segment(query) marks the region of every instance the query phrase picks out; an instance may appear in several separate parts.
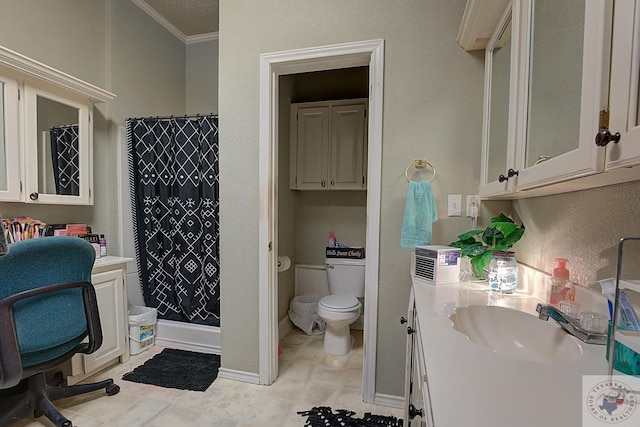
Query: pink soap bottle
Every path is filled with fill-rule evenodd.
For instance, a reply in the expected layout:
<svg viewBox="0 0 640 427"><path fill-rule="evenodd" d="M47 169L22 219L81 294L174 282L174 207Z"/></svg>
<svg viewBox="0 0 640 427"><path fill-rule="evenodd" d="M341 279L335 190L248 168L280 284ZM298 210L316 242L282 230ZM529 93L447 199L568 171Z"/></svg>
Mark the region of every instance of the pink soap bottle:
<svg viewBox="0 0 640 427"><path fill-rule="evenodd" d="M328 242L328 247L333 248L336 246L336 241L335 236L333 231L330 231Z"/></svg>
<svg viewBox="0 0 640 427"><path fill-rule="evenodd" d="M555 258L555 266L552 273L551 282L551 287L550 304L559 304L562 300L573 301L575 300L574 291L569 281L569 271L566 267L569 259L561 258Z"/></svg>

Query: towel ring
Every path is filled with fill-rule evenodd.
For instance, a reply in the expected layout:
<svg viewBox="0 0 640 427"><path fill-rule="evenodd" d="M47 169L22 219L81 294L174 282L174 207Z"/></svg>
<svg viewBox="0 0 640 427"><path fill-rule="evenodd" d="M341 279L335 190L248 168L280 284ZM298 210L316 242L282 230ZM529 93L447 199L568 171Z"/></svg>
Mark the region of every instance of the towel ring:
<svg viewBox="0 0 640 427"><path fill-rule="evenodd" d="M410 163L407 167L405 171L405 178L407 182L411 182L408 176L409 169L413 166L417 169L422 169L428 166L431 168L433 173L431 179L428 181L432 182L434 180L436 173L435 169L432 164L431 164L424 158L419 158L421 159L416 159Z"/></svg>

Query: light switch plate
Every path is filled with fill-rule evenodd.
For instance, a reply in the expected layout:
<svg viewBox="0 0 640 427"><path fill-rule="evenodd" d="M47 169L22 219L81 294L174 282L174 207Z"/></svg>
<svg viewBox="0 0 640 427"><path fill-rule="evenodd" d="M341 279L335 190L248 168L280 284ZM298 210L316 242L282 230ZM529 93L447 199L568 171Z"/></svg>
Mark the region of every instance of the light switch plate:
<svg viewBox="0 0 640 427"><path fill-rule="evenodd" d="M462 194L449 194L448 197L448 216L462 216Z"/></svg>

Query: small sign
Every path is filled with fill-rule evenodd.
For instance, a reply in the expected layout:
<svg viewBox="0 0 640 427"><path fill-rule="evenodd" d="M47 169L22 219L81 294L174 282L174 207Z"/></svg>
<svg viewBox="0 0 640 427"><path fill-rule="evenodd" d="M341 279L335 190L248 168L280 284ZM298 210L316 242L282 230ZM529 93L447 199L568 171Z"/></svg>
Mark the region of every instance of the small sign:
<svg viewBox="0 0 640 427"><path fill-rule="evenodd" d="M326 247L325 254L326 258L340 258L361 259L365 258L364 252L364 248L356 248L358 247L350 248L336 248Z"/></svg>

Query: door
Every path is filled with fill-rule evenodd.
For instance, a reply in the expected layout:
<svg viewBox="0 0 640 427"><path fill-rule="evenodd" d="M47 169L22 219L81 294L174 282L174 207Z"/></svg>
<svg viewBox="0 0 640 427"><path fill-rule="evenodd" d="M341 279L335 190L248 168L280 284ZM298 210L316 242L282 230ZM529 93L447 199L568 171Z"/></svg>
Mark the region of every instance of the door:
<svg viewBox="0 0 640 427"><path fill-rule="evenodd" d="M364 174L364 153L366 125L365 111L365 104L356 104L352 105L337 105L331 107L331 134L329 170L329 189L352 190L362 190L365 183Z"/></svg>

